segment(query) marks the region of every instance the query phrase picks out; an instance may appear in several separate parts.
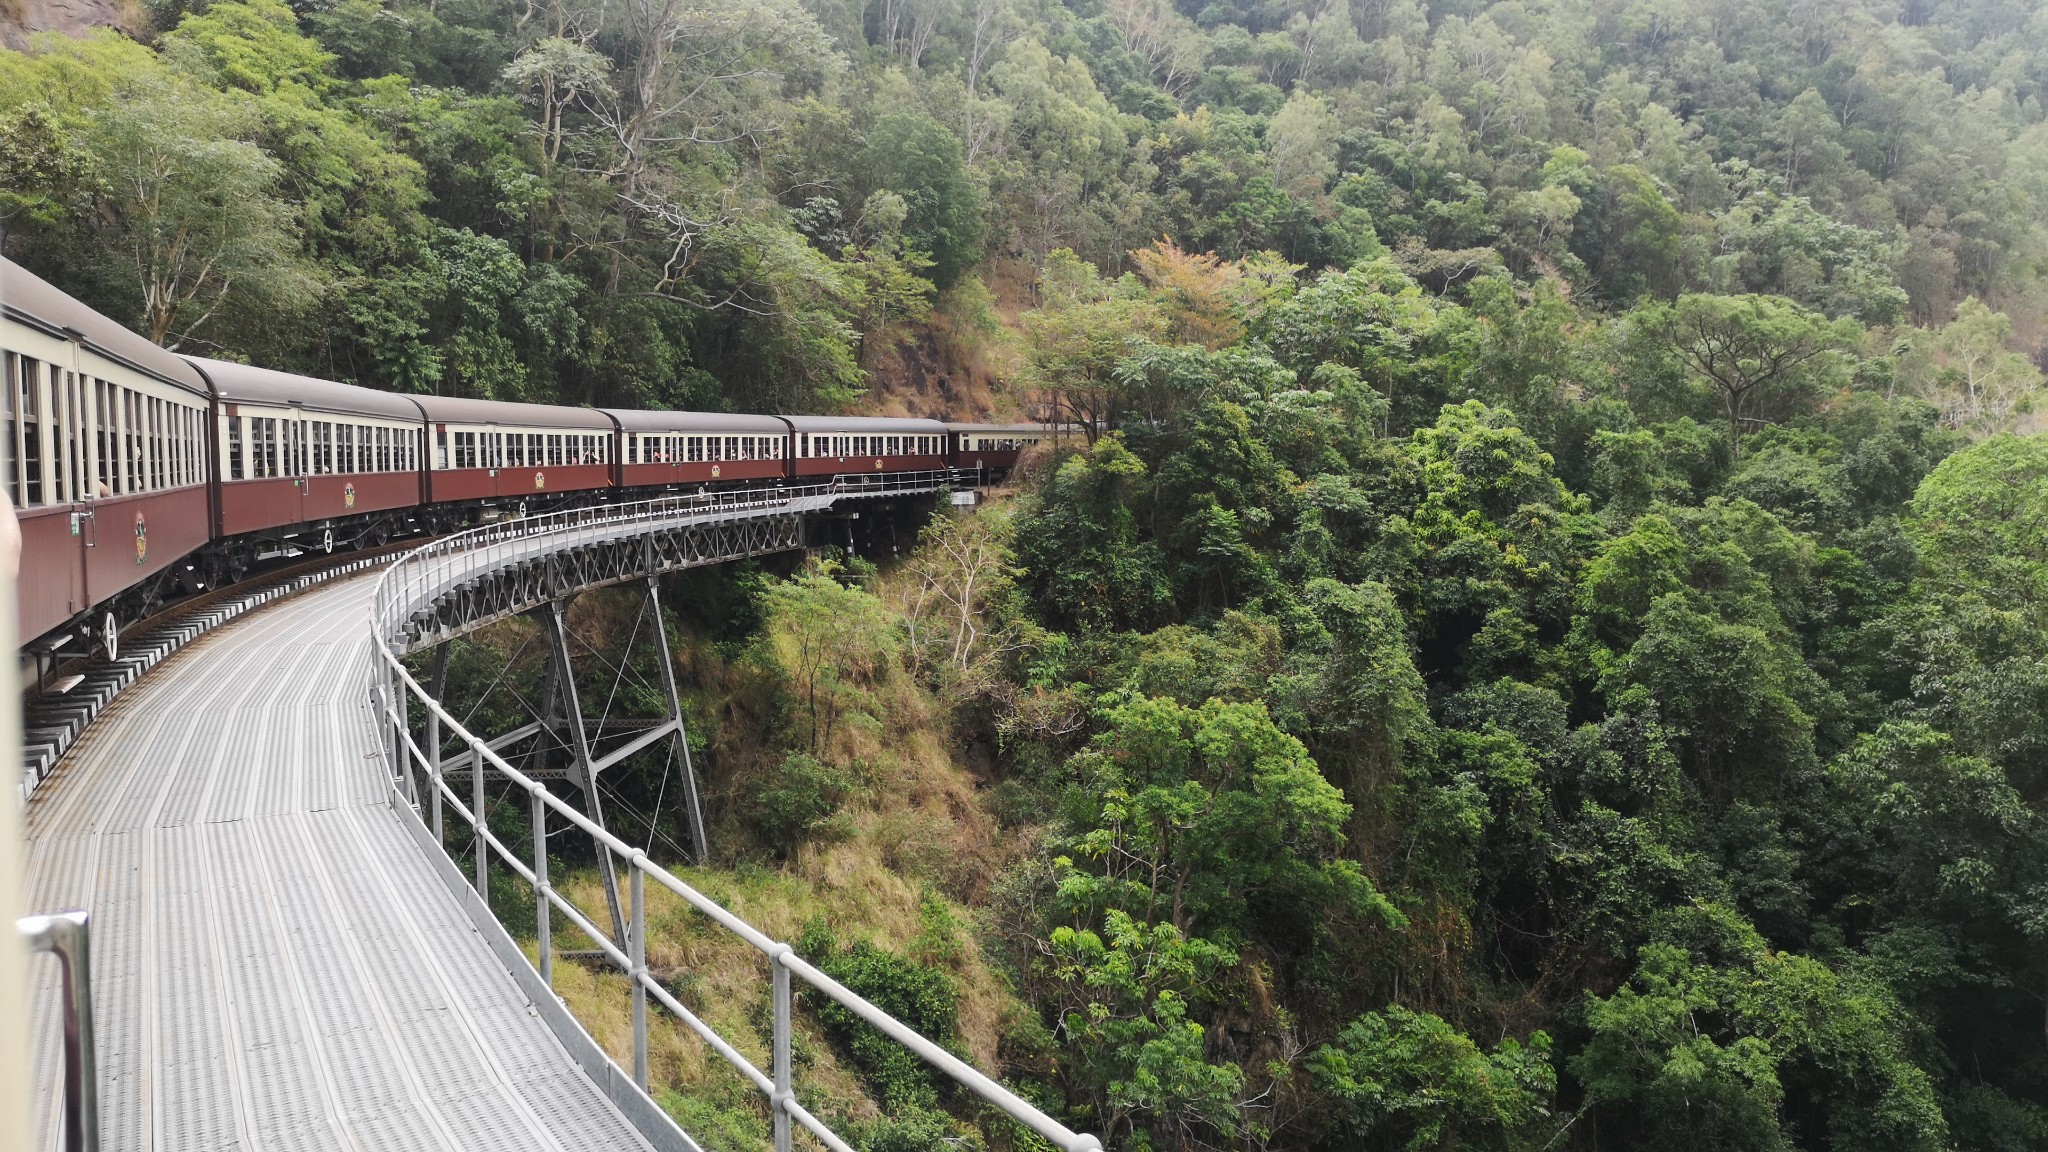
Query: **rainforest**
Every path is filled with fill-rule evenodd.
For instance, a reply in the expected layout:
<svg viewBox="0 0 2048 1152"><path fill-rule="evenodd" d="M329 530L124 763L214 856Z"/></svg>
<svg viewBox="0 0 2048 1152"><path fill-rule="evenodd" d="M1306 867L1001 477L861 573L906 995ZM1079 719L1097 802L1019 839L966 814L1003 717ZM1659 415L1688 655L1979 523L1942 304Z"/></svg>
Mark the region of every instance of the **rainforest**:
<svg viewBox="0 0 2048 1152"><path fill-rule="evenodd" d="M2048 60L2048 5L2036 0L136 0L85 5L0 1L0 252L168 348L399 391L574 405L1052 421L1069 429L973 511L940 508L897 543L679 577L674 647L715 852L687 869L671 783L628 776L614 808L685 875L850 986L1114 1150L2013 1150L2048 1148ZM872 1151L1047 1148L830 1004L805 1004L797 1059L819 1112ZM769 1148L765 1107L684 1028L665 1020L653 1060L658 1100L710 1152ZM735 951L676 912L647 944L662 979L748 1051L765 1045L765 997ZM457 695L505 677L526 637L514 620L458 645ZM565 964L558 990L617 1054L617 978ZM570 625L597 652L627 631L624 603L586 597ZM491 825L516 830L524 799L508 794Z"/></svg>

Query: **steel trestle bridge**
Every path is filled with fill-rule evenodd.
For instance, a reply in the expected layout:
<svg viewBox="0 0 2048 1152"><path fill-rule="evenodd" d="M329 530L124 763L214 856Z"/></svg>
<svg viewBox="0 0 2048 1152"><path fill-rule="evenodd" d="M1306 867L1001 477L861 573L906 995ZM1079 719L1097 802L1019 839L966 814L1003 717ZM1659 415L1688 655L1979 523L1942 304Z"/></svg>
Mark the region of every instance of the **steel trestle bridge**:
<svg viewBox="0 0 2048 1152"><path fill-rule="evenodd" d="M790 1058L797 996L833 999L1059 1149L1088 1152L1099 1147L887 1015L689 885L605 825L597 776L631 752L670 741L684 758L685 806L698 854L706 847L654 578L667 572L803 547L807 529L852 502L927 497L951 491L955 476L936 472L850 477L826 484L678 497L511 520L444 537L405 554L382 573L328 583L226 624L117 697L39 792L28 811L31 906L90 909L101 1148L127 1150L686 1150L698 1148L648 1097L648 1018L664 1011L696 1034L763 1094L779 1152L802 1130L836 1152L853 1149L803 1103ZM561 606L582 590L644 582L670 712L624 747L600 756L578 699ZM647 970L646 887L656 884L760 952L773 1023L769 1066L757 1066ZM513 733L472 733L440 700L448 640L519 613L540 618L552 645L545 712ZM630 982L632 1050L614 1062L553 995L554 932L567 924ZM39 972L31 1025L39 1081L38 1148L60 1148L65 1104L58 972ZM589 836L602 866L607 907L581 909L549 882L546 838L550 829ZM534 843L508 844L489 827L485 782L527 797ZM489 908L492 881L527 895L538 963L531 962ZM516 744L552 735L569 761L555 776L522 770ZM467 872L447 852L451 822L473 848ZM406 662L432 652L433 674L418 677Z"/></svg>

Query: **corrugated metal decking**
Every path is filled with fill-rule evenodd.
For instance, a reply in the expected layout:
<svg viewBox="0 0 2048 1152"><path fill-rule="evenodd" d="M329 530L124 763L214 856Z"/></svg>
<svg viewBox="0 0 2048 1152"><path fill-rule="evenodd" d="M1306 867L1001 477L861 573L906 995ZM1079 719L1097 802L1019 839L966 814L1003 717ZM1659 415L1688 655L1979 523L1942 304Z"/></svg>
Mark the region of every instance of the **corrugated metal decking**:
<svg viewBox="0 0 2048 1152"><path fill-rule="evenodd" d="M566 1152L647 1148L533 1010L393 812L364 701L372 665L366 634L373 579L358 577L282 602L217 631L120 695L38 793L28 812L31 906L92 911L104 1149L223 1150ZM31 1032L39 1083L38 1149L56 1149L61 1089L55 966L39 966Z"/></svg>

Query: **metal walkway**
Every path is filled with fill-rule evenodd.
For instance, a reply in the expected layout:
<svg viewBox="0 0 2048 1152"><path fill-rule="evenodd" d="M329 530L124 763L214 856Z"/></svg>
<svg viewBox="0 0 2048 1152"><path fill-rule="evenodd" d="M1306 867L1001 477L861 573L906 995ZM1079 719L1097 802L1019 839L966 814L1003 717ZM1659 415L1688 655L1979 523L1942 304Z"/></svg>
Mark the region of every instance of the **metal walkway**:
<svg viewBox="0 0 2048 1152"><path fill-rule="evenodd" d="M389 805L390 775L378 758L364 696L373 673L368 627L373 578L358 576L271 606L207 636L116 698L28 808L30 906L92 911L103 1147L111 1152L239 1150L562 1152L649 1147L566 1053ZM39 1073L38 1148L55 1150L61 1092L55 967L42 964L32 1003L34 1064Z"/></svg>

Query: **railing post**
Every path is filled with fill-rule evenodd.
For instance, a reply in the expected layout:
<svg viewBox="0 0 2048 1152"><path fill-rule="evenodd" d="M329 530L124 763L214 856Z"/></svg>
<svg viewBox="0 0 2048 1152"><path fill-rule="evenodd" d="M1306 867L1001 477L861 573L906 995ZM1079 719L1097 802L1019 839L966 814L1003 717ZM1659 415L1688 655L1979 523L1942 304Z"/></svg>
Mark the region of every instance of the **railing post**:
<svg viewBox="0 0 2048 1152"><path fill-rule="evenodd" d="M445 643L436 648L433 678L433 702L428 705L428 750L432 792L431 800L432 826L437 843L443 843L444 825L442 787L442 759L439 703L444 697L449 645Z"/></svg>
<svg viewBox="0 0 2048 1152"><path fill-rule="evenodd" d="M783 960L791 950L785 943L769 956L771 968L773 1004L773 1072L774 1094L771 1103L775 1152L791 1152L791 1117L787 1107L792 1098L791 1054L791 996L790 973Z"/></svg>
<svg viewBox="0 0 2048 1152"><path fill-rule="evenodd" d="M636 853L629 863L631 873L629 882L632 924L629 951L632 967L632 986L633 1072L635 1081L644 1092L649 1088L646 969L646 934L644 853Z"/></svg>
<svg viewBox="0 0 2048 1152"><path fill-rule="evenodd" d="M88 914L78 909L49 915L27 916L16 921L16 928L31 951L56 953L62 966L61 978L66 1087L64 1100L65 1152L97 1152L100 1147Z"/></svg>
<svg viewBox="0 0 2048 1152"><path fill-rule="evenodd" d="M533 868L537 915L537 948L538 970L544 984L552 988L551 912L547 846L547 806L544 799L545 788L537 783L530 795L534 858Z"/></svg>
<svg viewBox="0 0 2048 1152"><path fill-rule="evenodd" d="M417 783L407 742L409 734L409 694L401 677L395 668L390 678L394 715L394 748L397 754L393 767L402 774L405 795L416 813L419 806Z"/></svg>
<svg viewBox="0 0 2048 1152"><path fill-rule="evenodd" d="M489 902L487 823L485 806L484 763L484 749L481 742L472 741L470 752L470 766L472 778L472 812L475 837L474 842L475 888L487 907Z"/></svg>

